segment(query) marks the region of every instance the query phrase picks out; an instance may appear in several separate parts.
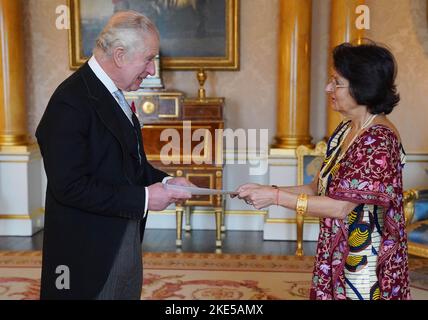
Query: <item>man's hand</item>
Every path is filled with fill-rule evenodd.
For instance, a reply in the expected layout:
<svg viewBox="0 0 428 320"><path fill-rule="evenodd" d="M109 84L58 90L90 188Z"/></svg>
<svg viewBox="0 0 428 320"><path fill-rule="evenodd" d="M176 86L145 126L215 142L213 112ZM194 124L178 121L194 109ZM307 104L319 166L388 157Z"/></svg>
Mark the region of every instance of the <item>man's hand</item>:
<svg viewBox="0 0 428 320"><path fill-rule="evenodd" d="M162 211L171 204L180 201L184 201L191 198L191 194L187 192L178 190L170 189L165 188L161 182L148 186L149 192L148 209L155 211ZM179 179L186 179L182 178L176 178ZM172 180L175 179L171 179L168 183Z"/></svg>
<svg viewBox="0 0 428 320"><path fill-rule="evenodd" d="M173 178L166 181L167 184L176 185L192 187L198 187L192 183L188 180L182 177L175 177L177 178Z"/></svg>

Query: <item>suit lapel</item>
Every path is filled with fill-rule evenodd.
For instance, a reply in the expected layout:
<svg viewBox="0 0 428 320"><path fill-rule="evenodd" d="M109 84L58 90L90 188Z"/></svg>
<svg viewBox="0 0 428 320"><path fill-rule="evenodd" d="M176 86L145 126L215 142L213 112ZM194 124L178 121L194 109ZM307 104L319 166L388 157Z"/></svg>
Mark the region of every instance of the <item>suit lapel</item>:
<svg viewBox="0 0 428 320"><path fill-rule="evenodd" d="M114 109L117 103L116 101L107 89L92 71L87 62L81 67L81 76L88 90L88 95L93 101L93 105L99 117L104 124L112 133L121 145L123 159L127 154L127 149L123 132L121 129ZM123 164L125 172L128 180L131 184L130 175L130 169L125 165L127 162L124 158Z"/></svg>
<svg viewBox="0 0 428 320"><path fill-rule="evenodd" d="M119 141L123 148L124 146L124 137L122 132L119 126L114 109L117 103L105 86L102 83L95 75L86 62L82 67L81 70L82 77L88 89L88 93L89 97L94 101L93 105L98 115L106 126L113 134Z"/></svg>

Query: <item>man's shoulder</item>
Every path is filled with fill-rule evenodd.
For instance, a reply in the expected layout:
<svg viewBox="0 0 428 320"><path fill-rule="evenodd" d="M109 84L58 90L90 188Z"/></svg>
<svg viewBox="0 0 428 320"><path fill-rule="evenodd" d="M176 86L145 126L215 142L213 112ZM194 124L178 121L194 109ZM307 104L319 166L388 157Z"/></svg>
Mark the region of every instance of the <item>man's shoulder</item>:
<svg viewBox="0 0 428 320"><path fill-rule="evenodd" d="M87 88L85 88L85 84L82 75L82 67L81 67L67 78L57 87L52 96L52 99L71 98L75 99L81 97L87 96L88 94Z"/></svg>

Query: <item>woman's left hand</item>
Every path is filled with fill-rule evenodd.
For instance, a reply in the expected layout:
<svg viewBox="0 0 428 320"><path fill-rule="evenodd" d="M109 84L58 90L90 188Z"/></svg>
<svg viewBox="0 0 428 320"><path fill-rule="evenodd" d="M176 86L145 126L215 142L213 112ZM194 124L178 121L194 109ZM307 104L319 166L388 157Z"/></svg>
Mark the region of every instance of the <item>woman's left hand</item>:
<svg viewBox="0 0 428 320"><path fill-rule="evenodd" d="M266 207L276 203L276 195L277 189L269 186L265 186L259 185L255 186L250 184L240 186L237 190L239 199L243 199L246 203L254 206L258 210Z"/></svg>

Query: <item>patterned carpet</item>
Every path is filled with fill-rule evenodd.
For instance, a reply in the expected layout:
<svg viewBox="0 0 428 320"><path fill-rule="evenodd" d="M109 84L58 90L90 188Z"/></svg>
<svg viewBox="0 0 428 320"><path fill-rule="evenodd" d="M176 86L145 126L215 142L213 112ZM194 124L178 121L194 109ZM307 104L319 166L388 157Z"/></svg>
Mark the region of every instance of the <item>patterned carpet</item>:
<svg viewBox="0 0 428 320"><path fill-rule="evenodd" d="M144 279L142 299L147 300L161 300L165 299L186 300L195 299L214 300L263 300L267 299L292 300L308 299L313 261L313 257L277 256L270 256L239 254L163 253L144 253ZM38 299L40 286L41 253L37 251L30 252L0 252L0 300L11 299L15 300L26 299ZM428 299L428 259L411 258L410 263L413 299Z"/></svg>

